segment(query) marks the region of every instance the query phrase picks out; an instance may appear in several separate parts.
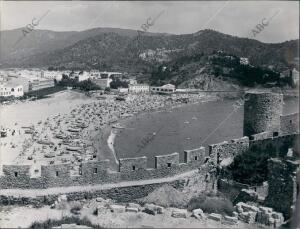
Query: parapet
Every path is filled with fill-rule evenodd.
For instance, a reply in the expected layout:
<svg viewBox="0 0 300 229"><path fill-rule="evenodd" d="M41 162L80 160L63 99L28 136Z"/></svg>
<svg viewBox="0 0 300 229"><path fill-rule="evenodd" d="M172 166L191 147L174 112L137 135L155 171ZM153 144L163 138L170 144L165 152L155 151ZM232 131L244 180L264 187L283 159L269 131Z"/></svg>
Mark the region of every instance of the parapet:
<svg viewBox="0 0 300 229"><path fill-rule="evenodd" d="M250 136L250 140L261 140L269 138L272 138L273 136L273 132L269 132L267 131L265 132L264 132L256 134Z"/></svg>
<svg viewBox="0 0 300 229"><path fill-rule="evenodd" d="M196 162L200 160L204 162L205 158L205 147L199 147L201 148L190 150L185 150L184 153L184 161L185 163L189 163Z"/></svg>
<svg viewBox="0 0 300 229"><path fill-rule="evenodd" d="M179 165L179 154L176 152L171 154L165 155L155 156L155 168L169 168L174 166Z"/></svg>
<svg viewBox="0 0 300 229"><path fill-rule="evenodd" d="M129 158L125 158L119 159L119 172L126 172L135 171L141 169L146 169L147 167L147 157L143 156L144 157Z"/></svg>
<svg viewBox="0 0 300 229"><path fill-rule="evenodd" d="M281 134L285 134L298 133L299 131L299 113L291 113L293 114L283 115L285 116L280 116L280 130Z"/></svg>
<svg viewBox="0 0 300 229"><path fill-rule="evenodd" d="M0 176L0 187L5 189L12 188L44 188L83 185L89 185L115 183L126 181L132 181L148 179L156 179L173 176L181 173L200 168L203 174L207 174L206 167L207 169L223 162L231 161L223 159L233 159L237 154L241 154L249 149L249 144L262 148L267 147L270 143L277 149L287 146L288 148L293 147L293 143L299 138L299 133L289 135L274 137L262 140L250 141L248 137L244 137L223 142L217 144L209 145L209 152L203 147L184 151L184 160L181 164L179 157L179 153L175 153L164 155L155 156L155 168L147 168L147 157L125 158L119 160L119 171L113 171L109 170L110 160L95 161L97 160L83 162L79 165L74 166L72 163L47 165L41 165L41 173L32 176L31 171L32 169L30 165L3 165L3 175ZM209 154L210 163L207 163L207 158Z"/></svg>
<svg viewBox="0 0 300 229"><path fill-rule="evenodd" d="M216 144L209 145L209 156L214 159L215 164L220 164L222 160L226 159L227 158L234 158L237 154L241 154L245 152L249 149L249 138L247 137L241 137L243 138L233 139L230 142L226 141Z"/></svg>
<svg viewBox="0 0 300 229"><path fill-rule="evenodd" d="M108 160L94 161L86 162L82 163L82 175L87 175L92 176L100 172L102 173L107 170L108 170L110 161L107 159Z"/></svg>
<svg viewBox="0 0 300 229"><path fill-rule="evenodd" d="M31 166L29 165L3 165L3 174L6 176L13 178L19 178L30 177L30 172Z"/></svg>

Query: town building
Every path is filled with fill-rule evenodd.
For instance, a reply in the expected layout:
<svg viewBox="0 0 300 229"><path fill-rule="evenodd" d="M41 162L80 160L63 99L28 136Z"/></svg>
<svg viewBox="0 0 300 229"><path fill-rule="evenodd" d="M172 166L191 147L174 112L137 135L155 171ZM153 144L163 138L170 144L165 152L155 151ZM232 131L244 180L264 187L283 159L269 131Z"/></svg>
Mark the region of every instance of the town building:
<svg viewBox="0 0 300 229"><path fill-rule="evenodd" d="M149 93L150 91L150 86L146 84L130 84L129 87L129 93Z"/></svg>
<svg viewBox="0 0 300 229"><path fill-rule="evenodd" d="M295 88L296 87L299 85L299 71L298 71L294 68L292 71L292 77L291 75L292 79L292 84Z"/></svg>
<svg viewBox="0 0 300 229"><path fill-rule="evenodd" d="M243 65L249 65L249 61L248 58L242 57L240 59L240 64Z"/></svg>
<svg viewBox="0 0 300 229"><path fill-rule="evenodd" d="M55 80L60 81L62 78L62 72L58 71L41 71L41 78L52 79L52 80L57 79Z"/></svg>
<svg viewBox="0 0 300 229"><path fill-rule="evenodd" d="M76 78L79 82L90 79L90 74L88 72L84 71L83 71L79 73Z"/></svg>
<svg viewBox="0 0 300 229"><path fill-rule="evenodd" d="M101 78L101 74L99 70L90 70L89 75L90 73L90 78L93 79L97 78Z"/></svg>
<svg viewBox="0 0 300 229"><path fill-rule="evenodd" d="M39 80L33 80L29 82L29 91L35 91L47 88L53 87L55 86L54 81L53 79L43 79Z"/></svg>
<svg viewBox="0 0 300 229"><path fill-rule="evenodd" d="M4 84L0 84L0 96L3 97L7 97L11 96L16 97L20 97L24 95L23 86L21 85L17 85L13 83L9 82L8 82Z"/></svg>
<svg viewBox="0 0 300 229"><path fill-rule="evenodd" d="M103 78L110 78L115 77L115 78L120 76L120 78L123 74L120 72L109 72L103 71L105 72L100 72L100 77Z"/></svg>
<svg viewBox="0 0 300 229"><path fill-rule="evenodd" d="M150 90L152 93L174 93L175 91L175 85L169 84L164 85L159 87L151 87Z"/></svg>

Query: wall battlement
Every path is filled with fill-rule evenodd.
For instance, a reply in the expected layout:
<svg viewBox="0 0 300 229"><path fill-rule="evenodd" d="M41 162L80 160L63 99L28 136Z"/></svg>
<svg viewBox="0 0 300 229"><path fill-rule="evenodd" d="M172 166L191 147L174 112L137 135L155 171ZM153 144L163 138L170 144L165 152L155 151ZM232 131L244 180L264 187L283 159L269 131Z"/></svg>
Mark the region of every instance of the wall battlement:
<svg viewBox="0 0 300 229"><path fill-rule="evenodd" d="M184 151L184 161L180 162L179 153L173 153L165 155L160 155L155 157L155 168L147 168L147 157L125 158L119 159L119 171L111 171L109 168L109 160L82 162L80 166L80 170L79 175L71 175L72 163L48 165L42 165L40 174L33 176L33 171L30 165L3 165L3 174L0 178L0 189L19 188L36 188L40 189L52 187L74 186L113 183L117 183L123 181L132 181L137 180L162 178L175 175L201 167L204 173L208 173L210 166L206 166L208 161L216 165L220 163L227 158L233 159L236 155L246 152L249 148L254 146L259 147L266 147L270 144L279 150L284 146L291 147L297 139L299 141L299 134L293 134L266 138L258 140L251 140L247 137L244 137L216 144L210 145L207 153L205 147Z"/></svg>

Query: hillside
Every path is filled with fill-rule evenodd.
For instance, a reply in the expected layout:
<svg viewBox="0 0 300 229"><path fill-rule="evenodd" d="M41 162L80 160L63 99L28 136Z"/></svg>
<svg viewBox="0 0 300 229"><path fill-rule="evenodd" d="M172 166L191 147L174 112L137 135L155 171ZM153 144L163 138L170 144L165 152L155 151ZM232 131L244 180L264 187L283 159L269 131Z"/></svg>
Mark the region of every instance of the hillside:
<svg viewBox="0 0 300 229"><path fill-rule="evenodd" d="M1 31L0 38L1 55L0 58L1 65L5 67L9 64L11 66L17 65L19 64L23 66L22 63L23 58L29 57L37 54L44 53L52 52L58 50L71 46L82 40L102 34L109 33L114 33L123 36L129 37L133 37L137 35L136 30L113 28L98 28L82 31L74 31L58 32L47 30L39 30L37 29L32 31L25 36L24 36L22 31L24 28L19 29L9 30L5 31ZM160 35L162 34L151 33L151 35L151 36ZM145 33L145 35L149 35L150 33Z"/></svg>
<svg viewBox="0 0 300 229"><path fill-rule="evenodd" d="M169 82L184 86L207 87L209 81L218 81L222 82L228 81L229 85L236 83L249 86L246 80L238 77L242 70L245 75L255 74L266 70L252 69L236 69L229 69L230 73L224 73L217 70L216 63L212 63L209 58L218 50L237 58L242 57L248 58L252 66L270 70L275 72L279 72L296 67L295 59L298 55L298 40L294 40L276 44L263 43L252 39L235 37L211 30L205 30L192 34L177 35L145 33L138 37L136 31L119 29L99 28L82 32L71 32L33 31L32 37L24 38L13 53L1 61L2 67L47 67L52 66L57 68L78 69L82 70L95 69L127 72L132 73L143 73L141 80L158 84ZM167 80L155 79L155 74L161 66L168 66L170 73ZM274 82L279 85L274 79L264 82L260 79L254 81L259 84L264 84L268 82ZM222 71L229 66L221 66ZM211 82L209 87L217 87Z"/></svg>

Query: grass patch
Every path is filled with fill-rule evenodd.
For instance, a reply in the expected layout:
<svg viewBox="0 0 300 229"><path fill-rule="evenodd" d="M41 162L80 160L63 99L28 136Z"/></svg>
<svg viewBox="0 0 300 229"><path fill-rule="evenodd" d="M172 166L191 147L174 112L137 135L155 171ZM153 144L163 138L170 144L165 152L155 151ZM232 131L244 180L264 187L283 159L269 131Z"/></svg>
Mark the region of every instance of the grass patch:
<svg viewBox="0 0 300 229"><path fill-rule="evenodd" d="M271 144L267 145L265 149L262 149L258 147L254 146L246 152L242 154L235 157L233 163L228 166L227 170L231 173L234 180L240 183L252 185L261 185L263 182L268 180L268 160L273 157L283 157L287 154L288 148L293 145L293 141L286 140L278 150Z"/></svg>

